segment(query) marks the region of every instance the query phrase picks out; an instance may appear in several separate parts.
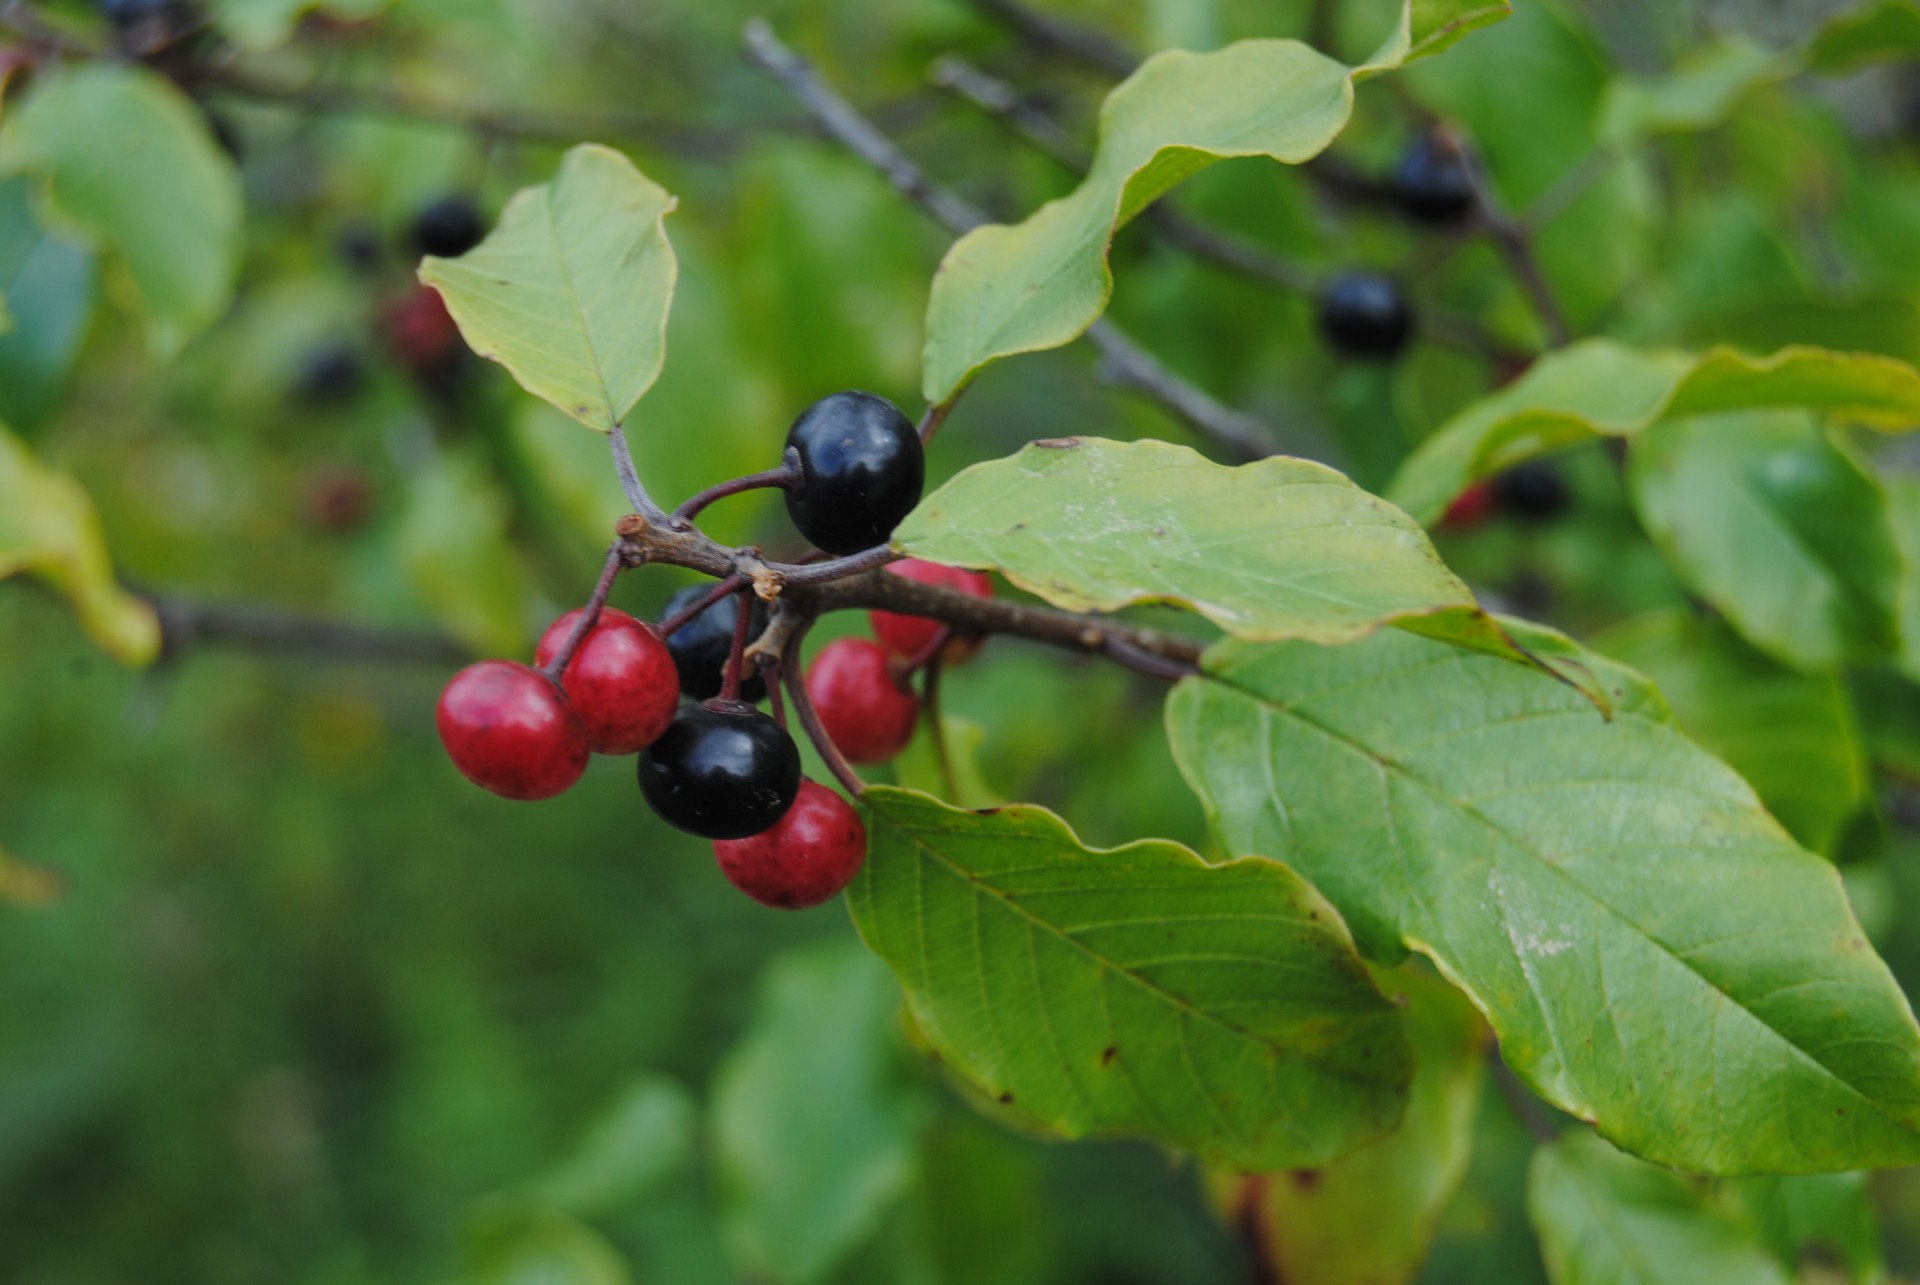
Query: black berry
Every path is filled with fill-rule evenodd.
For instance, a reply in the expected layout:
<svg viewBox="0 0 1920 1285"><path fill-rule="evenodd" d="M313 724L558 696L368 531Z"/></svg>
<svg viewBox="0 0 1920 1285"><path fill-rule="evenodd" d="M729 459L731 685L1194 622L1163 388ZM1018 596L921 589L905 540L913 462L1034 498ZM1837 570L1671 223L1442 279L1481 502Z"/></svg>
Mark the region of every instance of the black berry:
<svg viewBox="0 0 1920 1285"><path fill-rule="evenodd" d="M356 273L371 274L379 269L383 258L380 238L372 225L363 221L357 221L342 229L336 241L336 249L343 263Z"/></svg>
<svg viewBox="0 0 1920 1285"><path fill-rule="evenodd" d="M1569 490L1558 469L1550 463L1535 461L1517 465L1494 480L1494 499L1501 510L1523 520L1539 522L1549 521L1565 512L1571 499Z"/></svg>
<svg viewBox="0 0 1920 1285"><path fill-rule="evenodd" d="M823 551L836 555L852 554L887 542L895 526L919 503L924 480L924 453L915 425L892 402L867 392L849 391L832 395L813 404L793 423L786 440L789 451L797 455L801 478L787 490L787 511L801 534Z"/></svg>
<svg viewBox="0 0 1920 1285"><path fill-rule="evenodd" d="M722 688L725 664L730 654L741 595L733 594L720 599L678 628L665 642L677 668L681 693L697 701L715 697ZM674 594L668 601L661 618L663 623L712 589L711 584L690 586ZM755 704L766 697L765 679L757 675L741 683L740 699ZM756 638L767 628L768 618L765 605L755 598L749 623L749 640Z"/></svg>
<svg viewBox="0 0 1920 1285"><path fill-rule="evenodd" d="M418 254L442 257L460 257L484 240L487 230L484 218L473 200L464 196L450 196L434 202L417 215L411 230L411 241Z"/></svg>
<svg viewBox="0 0 1920 1285"><path fill-rule="evenodd" d="M340 342L330 342L313 349L304 359L293 390L296 398L306 404L316 406L336 405L353 399L365 385L365 367L359 355L350 345Z"/></svg>
<svg viewBox="0 0 1920 1285"><path fill-rule="evenodd" d="M639 756L638 777L643 796L661 818L677 828L714 840L739 839L763 832L779 821L793 804L800 786L801 759L791 736L768 717L746 705L721 710L704 705L684 705L664 734Z"/></svg>
<svg viewBox="0 0 1920 1285"><path fill-rule="evenodd" d="M1413 317L1399 285L1390 277L1367 271L1350 271L1333 278L1319 298L1318 320L1323 336L1336 351L1351 357L1389 359L1399 354L1412 334Z"/></svg>
<svg viewBox="0 0 1920 1285"><path fill-rule="evenodd" d="M1465 218L1476 205L1472 160L1459 140L1444 129L1429 130L1414 141L1401 158L1388 185L1395 202L1404 213L1417 221L1437 225L1455 224Z"/></svg>

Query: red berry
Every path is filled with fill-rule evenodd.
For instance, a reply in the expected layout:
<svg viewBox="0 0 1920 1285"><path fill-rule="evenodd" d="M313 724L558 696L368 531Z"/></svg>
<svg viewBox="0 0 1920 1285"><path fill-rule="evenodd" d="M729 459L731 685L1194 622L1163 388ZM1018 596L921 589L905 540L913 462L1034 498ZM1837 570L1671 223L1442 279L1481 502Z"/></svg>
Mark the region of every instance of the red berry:
<svg viewBox="0 0 1920 1285"><path fill-rule="evenodd" d="M1477 526L1491 516L1495 506L1495 497L1492 484L1486 479L1469 484L1451 503L1441 519L1441 525L1452 529L1463 530Z"/></svg>
<svg viewBox="0 0 1920 1285"><path fill-rule="evenodd" d="M603 755L634 754L657 739L671 723L678 708L679 688L675 665L664 643L646 624L619 610L603 607L597 621L576 650L561 678L566 695L583 722L591 749ZM582 612L578 609L562 615L544 632L536 651L536 664L545 668L558 653Z"/></svg>
<svg viewBox="0 0 1920 1285"><path fill-rule="evenodd" d="M848 638L834 641L823 648L806 675L806 687L829 737L845 756L854 763L877 764L893 758L911 739L918 711L917 699L892 673L886 652L868 640Z"/></svg>
<svg viewBox="0 0 1920 1285"><path fill-rule="evenodd" d="M442 693L437 710L437 726L444 745L459 770L478 785L504 797L527 800L548 798L562 793L580 777L588 761L589 749L584 725L558 685L528 666L492 659L471 665L459 672Z"/></svg>
<svg viewBox="0 0 1920 1285"><path fill-rule="evenodd" d="M877 610L869 612L869 622L875 636L887 650L902 658L915 658L933 639L943 627L941 622L929 618ZM993 596L991 579L984 573L908 557L888 564L886 571L917 582L957 590L984 598ZM980 640L976 638L958 638L942 650L942 659L950 663L958 663L970 657L978 648Z"/></svg>
<svg viewBox="0 0 1920 1285"><path fill-rule="evenodd" d="M390 303L382 318L388 340L400 362L411 370L422 371L438 367L457 351L459 331L439 291L420 284Z"/></svg>
<svg viewBox="0 0 1920 1285"><path fill-rule="evenodd" d="M713 847L722 871L735 886L759 902L775 908L802 908L817 905L835 896L854 878L864 861L867 847L866 831L855 809L838 794L812 781L804 781L792 806L770 829L743 839L715 841Z"/></svg>

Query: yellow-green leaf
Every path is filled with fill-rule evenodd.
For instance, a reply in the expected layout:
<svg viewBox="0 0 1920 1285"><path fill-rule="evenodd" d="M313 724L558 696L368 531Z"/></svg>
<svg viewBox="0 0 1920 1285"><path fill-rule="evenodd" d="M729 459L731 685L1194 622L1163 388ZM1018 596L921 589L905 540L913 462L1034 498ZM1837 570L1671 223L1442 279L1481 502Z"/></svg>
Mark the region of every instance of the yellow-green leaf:
<svg viewBox="0 0 1920 1285"><path fill-rule="evenodd" d="M98 514L90 497L73 478L42 465L13 434L0 427L0 579L22 573L33 574L67 597L86 632L99 647L123 663L142 666L156 657L161 640L158 618L150 603L121 589L115 580Z"/></svg>
<svg viewBox="0 0 1920 1285"><path fill-rule="evenodd" d="M654 383L664 363L666 326L678 268L663 222L678 202L616 150L586 143L567 152L553 181L519 191L505 206L498 225L481 244L459 259L426 258L419 279L440 291L468 344L482 356L504 364L522 386L585 425L605 432L616 426Z"/></svg>

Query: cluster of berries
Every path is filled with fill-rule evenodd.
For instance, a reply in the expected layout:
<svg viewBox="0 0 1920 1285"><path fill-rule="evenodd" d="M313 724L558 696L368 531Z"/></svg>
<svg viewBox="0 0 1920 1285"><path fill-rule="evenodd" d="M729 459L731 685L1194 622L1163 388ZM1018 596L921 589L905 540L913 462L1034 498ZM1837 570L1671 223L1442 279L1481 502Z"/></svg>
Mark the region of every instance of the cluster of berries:
<svg viewBox="0 0 1920 1285"><path fill-rule="evenodd" d="M668 824L712 840L720 868L735 885L764 904L790 908L819 904L842 890L864 862L867 838L859 816L842 796L802 777L799 750L781 722L754 707L769 695L764 676L741 673L741 642L767 630L767 608L748 590L714 596L710 587L691 586L670 598L658 627L604 606L556 672L583 613L572 611L552 623L537 645L534 667L501 660L480 661L458 673L440 697L437 716L440 737L458 769L483 788L516 800L554 797L579 780L590 754L638 754L638 784L647 803ZM897 407L871 394L847 391L824 399L804 412L789 431L785 455L788 512L803 535L826 554L849 554L881 545L920 498L925 467L919 434ZM910 738L920 707L905 678L934 654L960 660L979 644L932 619L877 611L869 616L878 643L849 637L824 647L803 681L833 747L854 763L878 763L895 756ZM984 575L907 559L887 567L896 574L985 596L991 592Z"/></svg>
<svg viewBox="0 0 1920 1285"><path fill-rule="evenodd" d="M1412 336L1416 319L1403 289L1393 277L1374 271L1361 269L1342 272L1329 280L1317 298L1317 318L1322 336L1336 352L1351 358L1388 360L1398 355ZM1391 175L1381 184L1380 194L1411 221L1438 227L1459 225L1472 215L1479 201L1472 157L1462 141L1443 127L1423 132L1403 154Z"/></svg>

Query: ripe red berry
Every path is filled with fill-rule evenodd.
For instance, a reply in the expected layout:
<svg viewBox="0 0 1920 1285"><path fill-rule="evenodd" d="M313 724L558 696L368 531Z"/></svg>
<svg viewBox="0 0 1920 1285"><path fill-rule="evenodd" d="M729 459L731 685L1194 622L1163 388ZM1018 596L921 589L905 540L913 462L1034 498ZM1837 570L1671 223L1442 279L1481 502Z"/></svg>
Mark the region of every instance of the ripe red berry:
<svg viewBox="0 0 1920 1285"><path fill-rule="evenodd" d="M876 639L890 652L904 659L916 657L944 627L941 622L929 618L877 610L869 612L869 622ZM913 581L961 591L984 598L993 596L992 582L985 573L912 558L886 564L887 571ZM979 639L958 637L941 651L941 658L948 663L960 663L978 650Z"/></svg>
<svg viewBox="0 0 1920 1285"><path fill-rule="evenodd" d="M1441 519L1441 525L1452 530L1467 530L1478 526L1492 515L1496 502L1492 483L1484 479L1470 484L1452 501Z"/></svg>
<svg viewBox="0 0 1920 1285"><path fill-rule="evenodd" d="M878 645L863 639L846 638L827 644L806 674L806 686L829 738L852 763L875 764L894 758L911 738L918 712L918 700L892 673L886 653Z"/></svg>
<svg viewBox="0 0 1920 1285"><path fill-rule="evenodd" d="M402 365L416 372L432 371L448 361L458 352L459 331L439 291L420 284L393 301L386 307L382 320L388 342Z"/></svg>
<svg viewBox="0 0 1920 1285"><path fill-rule="evenodd" d="M772 828L744 839L716 841L713 845L718 864L730 882L755 900L775 908L803 908L821 904L839 893L858 872L865 858L868 843L864 826L854 808L837 793L811 781L804 781L792 806Z"/></svg>
<svg viewBox="0 0 1920 1285"><path fill-rule="evenodd" d="M664 643L643 622L614 608L602 608L598 619L575 652L561 678L566 696L583 721L591 750L603 755L634 754L657 739L672 722L678 707L679 685L674 663ZM536 651L536 664L544 668L555 658L582 612L574 609L557 619L544 633Z"/></svg>
<svg viewBox="0 0 1920 1285"><path fill-rule="evenodd" d="M508 798L527 800L549 798L567 790L581 776L590 755L585 727L557 684L530 667L499 659L472 664L458 673L442 693L437 710L437 726L443 743L458 769L477 785Z"/></svg>

